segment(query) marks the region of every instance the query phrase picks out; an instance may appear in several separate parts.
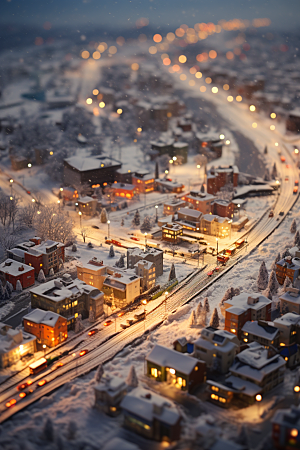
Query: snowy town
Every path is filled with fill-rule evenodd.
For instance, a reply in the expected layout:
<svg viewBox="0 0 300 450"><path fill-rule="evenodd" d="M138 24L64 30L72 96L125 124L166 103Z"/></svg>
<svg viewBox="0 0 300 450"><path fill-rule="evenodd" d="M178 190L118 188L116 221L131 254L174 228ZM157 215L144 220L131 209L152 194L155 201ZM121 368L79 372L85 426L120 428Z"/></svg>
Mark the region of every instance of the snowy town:
<svg viewBox="0 0 300 450"><path fill-rule="evenodd" d="M68 23L71 29L56 21L47 0L43 12L35 0L31 0L22 12L9 0L3 9L0 34L0 448L4 450L165 450L288 450L300 447L300 210L299 198L300 142L300 92L299 31L282 25L290 18L293 0L288 1L279 27L279 10L268 14L257 1L255 17L246 7L241 19L226 19L217 0L215 18L195 7L186 17L175 1L173 21L165 19L172 6L155 5L156 12L142 0L139 12L132 5L110 17L113 8L106 1L100 28L93 20L94 1L75 2ZM65 0L54 5L64 18ZM123 25L122 13L130 23Z"/></svg>

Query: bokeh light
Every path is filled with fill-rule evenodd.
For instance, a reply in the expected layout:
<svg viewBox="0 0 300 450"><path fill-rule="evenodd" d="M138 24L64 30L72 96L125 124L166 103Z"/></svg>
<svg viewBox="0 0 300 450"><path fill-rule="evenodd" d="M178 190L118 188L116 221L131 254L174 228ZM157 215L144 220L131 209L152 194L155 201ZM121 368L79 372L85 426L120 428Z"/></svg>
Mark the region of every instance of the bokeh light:
<svg viewBox="0 0 300 450"><path fill-rule="evenodd" d="M212 89L212 93L218 93L218 87L212 87L211 91Z"/></svg>
<svg viewBox="0 0 300 450"><path fill-rule="evenodd" d="M83 59L88 59L90 55L90 54L87 50L83 50L85 51L82 51L81 56Z"/></svg>
<svg viewBox="0 0 300 450"><path fill-rule="evenodd" d="M150 46L149 49L149 53L154 55L155 54L157 53L157 48L154 46Z"/></svg>
<svg viewBox="0 0 300 450"><path fill-rule="evenodd" d="M229 102L233 102L234 99L233 96L232 97L231 95L227 97L227 101Z"/></svg>
<svg viewBox="0 0 300 450"><path fill-rule="evenodd" d="M241 102L242 100L242 96L238 95L237 97L236 95L236 100L237 102Z"/></svg>
<svg viewBox="0 0 300 450"><path fill-rule="evenodd" d="M200 88L200 92L203 92L201 93L206 92L206 87L205 86L201 86Z"/></svg>
<svg viewBox="0 0 300 450"><path fill-rule="evenodd" d="M187 57L184 55L180 55L178 59L180 63L185 63L187 61Z"/></svg>
<svg viewBox="0 0 300 450"><path fill-rule="evenodd" d="M87 98L86 101L87 104L92 104L93 101L92 98Z"/></svg>
<svg viewBox="0 0 300 450"><path fill-rule="evenodd" d="M187 76L185 74L181 74L180 76L180 80L184 81L185 79L186 81Z"/></svg>
<svg viewBox="0 0 300 450"><path fill-rule="evenodd" d="M99 106L100 108L104 108L105 106L105 102L101 101L99 104Z"/></svg>
<svg viewBox="0 0 300 450"><path fill-rule="evenodd" d="M255 122L253 122L252 125L253 128L257 128L257 123Z"/></svg>
<svg viewBox="0 0 300 450"><path fill-rule="evenodd" d="M156 43L158 43L162 41L162 36L159 34L155 34L153 37L153 41Z"/></svg>
<svg viewBox="0 0 300 450"><path fill-rule="evenodd" d="M132 63L131 68L134 72L135 71L139 70L139 64L137 63Z"/></svg>

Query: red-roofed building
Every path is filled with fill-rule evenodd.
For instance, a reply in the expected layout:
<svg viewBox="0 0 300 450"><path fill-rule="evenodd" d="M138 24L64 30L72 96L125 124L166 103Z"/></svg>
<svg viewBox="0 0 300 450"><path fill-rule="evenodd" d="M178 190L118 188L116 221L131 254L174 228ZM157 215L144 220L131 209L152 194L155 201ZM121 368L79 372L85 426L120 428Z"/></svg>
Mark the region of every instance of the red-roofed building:
<svg viewBox="0 0 300 450"><path fill-rule="evenodd" d="M4 280L10 282L13 286L14 289L16 289L16 285L18 280L19 280L21 284L23 289L34 285L35 281L35 275L34 268L27 265L11 259L7 259L7 260L0 264L0 273Z"/></svg>

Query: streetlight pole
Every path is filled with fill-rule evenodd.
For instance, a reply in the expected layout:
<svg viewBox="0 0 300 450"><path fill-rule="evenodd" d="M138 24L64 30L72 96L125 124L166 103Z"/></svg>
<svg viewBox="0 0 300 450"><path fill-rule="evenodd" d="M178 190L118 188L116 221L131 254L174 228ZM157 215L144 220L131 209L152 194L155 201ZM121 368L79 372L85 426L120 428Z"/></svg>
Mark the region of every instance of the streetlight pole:
<svg viewBox="0 0 300 450"><path fill-rule="evenodd" d="M144 332L145 330L146 316L146 310L144 307Z"/></svg>
<svg viewBox="0 0 300 450"><path fill-rule="evenodd" d="M110 239L110 220L107 221L108 229L108 239Z"/></svg>
<svg viewBox="0 0 300 450"><path fill-rule="evenodd" d="M197 169L199 169L199 182L201 185L200 179L200 175L201 171L200 173L201 167L201 166L199 163L197 166Z"/></svg>
<svg viewBox="0 0 300 450"><path fill-rule="evenodd" d="M156 215L155 223L156 222L157 224L158 220L158 205L155 205Z"/></svg>
<svg viewBox="0 0 300 450"><path fill-rule="evenodd" d="M79 213L78 212L80 219L80 230L82 226L82 224L81 219L82 213L80 210Z"/></svg>
<svg viewBox="0 0 300 450"><path fill-rule="evenodd" d="M146 252L147 244L147 232L144 233L145 239L145 250Z"/></svg>
<svg viewBox="0 0 300 450"><path fill-rule="evenodd" d="M57 203L58 203L59 211L60 213L60 200L58 200Z"/></svg>
<svg viewBox="0 0 300 450"><path fill-rule="evenodd" d="M217 250L217 258L218 256L218 238L216 238Z"/></svg>
<svg viewBox="0 0 300 450"><path fill-rule="evenodd" d="M10 180L10 184L11 192L11 196L13 196L13 181L15 180L11 179Z"/></svg>

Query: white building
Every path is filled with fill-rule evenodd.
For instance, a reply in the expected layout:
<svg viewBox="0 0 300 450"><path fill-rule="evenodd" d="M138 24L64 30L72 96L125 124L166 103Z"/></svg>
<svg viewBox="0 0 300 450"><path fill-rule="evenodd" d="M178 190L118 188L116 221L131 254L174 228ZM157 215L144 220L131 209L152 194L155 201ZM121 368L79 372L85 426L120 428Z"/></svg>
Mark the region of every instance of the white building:
<svg viewBox="0 0 300 450"><path fill-rule="evenodd" d="M145 291L150 289L155 286L156 277L156 273L155 264L152 262L144 260L140 260L135 264L135 268L137 276L140 278L140 283L142 291Z"/></svg>
<svg viewBox="0 0 300 450"><path fill-rule="evenodd" d="M133 268L138 261L142 260L146 260L151 262L155 264L156 278L163 274L163 250L156 248L148 247L144 250L138 247L133 248L129 248L127 251L127 268Z"/></svg>
<svg viewBox="0 0 300 450"><path fill-rule="evenodd" d="M15 330L10 326L0 322L0 367L5 368L12 365L16 363L24 356L29 354L33 354L36 350L36 337L32 335L21 330Z"/></svg>

